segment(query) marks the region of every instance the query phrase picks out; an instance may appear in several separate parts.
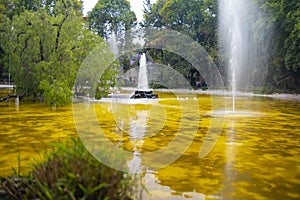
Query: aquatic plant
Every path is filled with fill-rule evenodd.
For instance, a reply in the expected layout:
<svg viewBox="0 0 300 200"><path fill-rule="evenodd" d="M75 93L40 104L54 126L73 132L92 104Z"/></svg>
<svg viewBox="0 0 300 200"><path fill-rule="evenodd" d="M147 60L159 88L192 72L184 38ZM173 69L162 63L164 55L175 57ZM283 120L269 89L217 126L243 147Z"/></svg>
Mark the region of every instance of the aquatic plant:
<svg viewBox="0 0 300 200"><path fill-rule="evenodd" d="M138 185L137 180L128 174L120 171L115 170L97 161L94 157L89 154L81 142L77 139L72 139L72 142L53 145L53 151L47 154L45 160L41 163L35 164L31 173L25 177L18 176L0 179L0 198L3 199L133 199L133 194ZM111 158L114 159L122 159L120 158Z"/></svg>

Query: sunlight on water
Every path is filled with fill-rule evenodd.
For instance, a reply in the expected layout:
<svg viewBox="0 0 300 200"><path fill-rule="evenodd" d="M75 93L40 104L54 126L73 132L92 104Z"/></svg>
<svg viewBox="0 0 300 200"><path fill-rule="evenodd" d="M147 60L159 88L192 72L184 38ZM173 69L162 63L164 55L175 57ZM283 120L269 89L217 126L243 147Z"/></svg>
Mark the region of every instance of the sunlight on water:
<svg viewBox="0 0 300 200"><path fill-rule="evenodd" d="M239 117L260 117L264 116L264 114L260 112L254 112L250 110L248 111L235 111L233 109L229 110L217 110L206 113L212 117L234 117L232 118Z"/></svg>
<svg viewBox="0 0 300 200"><path fill-rule="evenodd" d="M300 104L296 102L275 100L259 97L252 97L236 98L235 117L229 111L219 110L212 111L210 95L200 95L195 99L186 94L186 98L177 99L173 94L161 93L158 102L146 104L122 103L103 101L87 104L86 106L95 106L98 121L105 134L115 145L132 152L132 159L127 162L128 166L135 172L142 172L144 182L150 193L143 192L143 199L276 199L300 199L300 115ZM0 103L0 120L1 126L0 135L1 139L0 144L0 177L13 174L12 167L18 169L18 155L21 159L21 172L26 173L30 168L31 162L45 151L51 149L49 143L64 141L71 135L76 135L71 106L57 109L53 111L42 104L31 104L20 101L19 109L12 101L7 107L5 102ZM164 168L157 171L147 167L147 161L143 160L144 153L158 150L169 144L176 137L181 121L190 122L190 126L181 127L183 132L187 137L193 129L197 128L197 133L191 145L179 159ZM217 143L211 152L205 158L199 159L199 151L209 127L212 118L225 114L224 129ZM196 100L200 110L200 116L195 116L192 109L183 116L181 112L181 105L184 101L187 106ZM230 105L231 99L227 98L228 104ZM159 156L156 161L159 162Z"/></svg>

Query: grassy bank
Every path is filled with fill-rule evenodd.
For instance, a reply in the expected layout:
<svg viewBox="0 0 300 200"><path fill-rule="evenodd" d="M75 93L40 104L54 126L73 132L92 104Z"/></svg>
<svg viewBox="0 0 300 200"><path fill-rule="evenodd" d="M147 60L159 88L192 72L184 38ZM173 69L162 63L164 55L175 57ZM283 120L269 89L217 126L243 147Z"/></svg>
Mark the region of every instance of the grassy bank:
<svg viewBox="0 0 300 200"><path fill-rule="evenodd" d="M110 168L99 162L86 150L81 142L76 139L72 139L72 142L54 145L54 150L46 155L46 159L41 163L35 164L33 170L26 176L19 176L0 178L0 199L74 199L125 199L123 200L133 199L134 193L138 185L138 181L128 174ZM114 159L122 159L120 158L111 158Z"/></svg>

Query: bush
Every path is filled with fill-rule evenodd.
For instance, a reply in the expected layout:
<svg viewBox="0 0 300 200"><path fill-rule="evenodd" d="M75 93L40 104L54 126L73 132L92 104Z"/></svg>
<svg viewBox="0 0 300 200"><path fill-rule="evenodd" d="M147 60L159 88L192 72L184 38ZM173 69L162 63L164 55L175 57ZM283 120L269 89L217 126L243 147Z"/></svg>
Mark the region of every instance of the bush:
<svg viewBox="0 0 300 200"><path fill-rule="evenodd" d="M8 178L1 180L0 189L5 190L5 195L0 196L1 199L102 199L123 199L125 200L133 198L133 193L137 186L137 182L128 174L108 167L98 161L90 155L80 141L72 138L72 142L68 144L62 144L56 145L54 150L51 154L47 155L46 159L43 163L35 165L31 174L26 177L12 178Z"/></svg>
<svg viewBox="0 0 300 200"><path fill-rule="evenodd" d="M60 106L69 104L71 102L71 98L72 94L70 89L67 84L68 83L61 82L54 80L52 84L45 80L42 80L40 84L40 88L43 92L45 99L46 104L49 106L54 106L52 105Z"/></svg>

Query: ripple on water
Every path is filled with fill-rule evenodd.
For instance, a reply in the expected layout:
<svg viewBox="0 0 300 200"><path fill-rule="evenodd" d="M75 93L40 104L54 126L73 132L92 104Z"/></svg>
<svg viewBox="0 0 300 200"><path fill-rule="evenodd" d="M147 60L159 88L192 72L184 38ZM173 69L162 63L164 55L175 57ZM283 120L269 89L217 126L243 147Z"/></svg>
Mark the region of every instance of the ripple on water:
<svg viewBox="0 0 300 200"><path fill-rule="evenodd" d="M216 111L211 111L206 113L206 115L208 115L212 117L262 117L266 115L264 113L251 111L245 110L246 111L240 110L233 111L231 110L214 110Z"/></svg>

